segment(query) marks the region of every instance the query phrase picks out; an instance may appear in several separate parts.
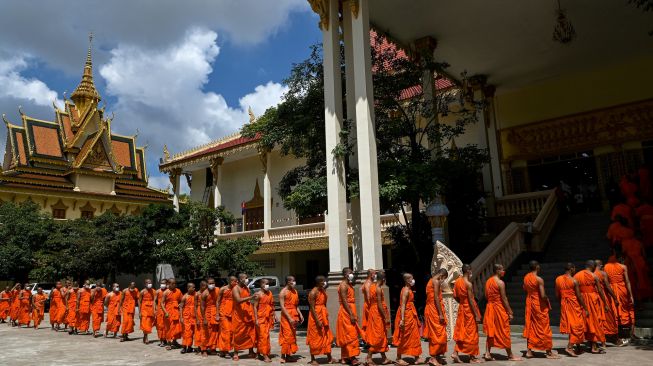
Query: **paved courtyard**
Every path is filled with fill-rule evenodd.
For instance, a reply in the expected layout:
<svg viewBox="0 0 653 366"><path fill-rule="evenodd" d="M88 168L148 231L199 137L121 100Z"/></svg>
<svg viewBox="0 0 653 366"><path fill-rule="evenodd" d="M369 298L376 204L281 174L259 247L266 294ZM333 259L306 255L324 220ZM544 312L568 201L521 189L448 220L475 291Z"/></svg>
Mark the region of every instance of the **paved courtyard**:
<svg viewBox="0 0 653 366"><path fill-rule="evenodd" d="M57 333L50 330L46 313L46 318L40 329L12 328L5 324L0 325L0 365L165 365L234 364L231 360L212 356L205 360L194 354L180 354L179 350L166 351L155 344L143 345L140 339L121 343L116 339L93 338L89 336L72 336L62 332ZM610 347L604 355L585 354L576 359L564 356L559 360L536 359L523 361L525 365L598 365L643 365L650 364L653 357L653 346L647 345L632 346L619 348ZM303 332L297 341L301 347L299 353L301 357L295 365L306 365L310 359ZM272 338L273 365L278 363L279 346L277 341L278 333L274 332ZM517 352L525 351L525 341L519 337L513 337L513 349ZM563 336L554 336L554 347L560 349L567 344ZM259 361L242 358L238 363L242 365L264 364ZM502 365L515 364L507 361L495 361L492 365ZM131 337L139 337L143 335L137 330ZM334 357L339 357L339 348L334 350ZM428 351L428 345L423 343L423 351ZM390 355L394 358L395 350L391 348ZM484 345L485 339L481 337L481 345ZM453 345L449 344L449 350L453 350ZM498 352L496 358L502 357ZM452 360L447 360L450 366Z"/></svg>

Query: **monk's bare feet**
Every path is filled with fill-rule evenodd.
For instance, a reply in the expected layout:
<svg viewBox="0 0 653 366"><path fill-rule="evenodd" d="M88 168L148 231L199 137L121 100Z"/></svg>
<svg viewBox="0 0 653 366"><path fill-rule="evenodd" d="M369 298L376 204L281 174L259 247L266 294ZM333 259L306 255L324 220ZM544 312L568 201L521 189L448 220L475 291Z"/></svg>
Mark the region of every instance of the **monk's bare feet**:
<svg viewBox="0 0 653 366"><path fill-rule="evenodd" d="M426 360L420 357L417 357L417 358L413 360L412 364L417 365L425 364L426 362Z"/></svg>
<svg viewBox="0 0 653 366"><path fill-rule="evenodd" d="M455 364L456 363L460 363L462 362L458 354L457 353L453 353L451 356L451 357Z"/></svg>
<svg viewBox="0 0 653 366"><path fill-rule="evenodd" d="M545 357L548 359L558 359L561 357L556 353L555 353L552 351L547 351Z"/></svg>
<svg viewBox="0 0 653 366"><path fill-rule="evenodd" d="M526 354L525 353L525 358L529 359L534 357L534 355L531 350L528 350Z"/></svg>
<svg viewBox="0 0 653 366"><path fill-rule="evenodd" d="M470 356L470 361L468 362L473 363L483 363L484 361L480 358L472 356Z"/></svg>
<svg viewBox="0 0 653 366"><path fill-rule="evenodd" d="M524 360L520 357L516 356L514 354L508 357L508 361L522 361Z"/></svg>
<svg viewBox="0 0 653 366"><path fill-rule="evenodd" d="M428 363L429 365L434 366L441 366L441 365L436 357L430 357Z"/></svg>
<svg viewBox="0 0 653 366"><path fill-rule="evenodd" d="M315 360L311 360L308 364L309 365L311 365L316 366L320 364Z"/></svg>
<svg viewBox="0 0 653 366"><path fill-rule="evenodd" d="M566 350L567 354L571 357L578 357L578 356L573 349L568 347L567 349L566 347Z"/></svg>
<svg viewBox="0 0 653 366"><path fill-rule="evenodd" d="M233 361L239 361L239 357L237 353L234 353L234 356L232 358Z"/></svg>
<svg viewBox="0 0 653 366"><path fill-rule="evenodd" d="M483 355L483 359L486 361L493 361L495 360L491 354L492 353L487 352Z"/></svg>
<svg viewBox="0 0 653 366"><path fill-rule="evenodd" d="M273 361L268 357L270 356L264 355L263 356L263 362L269 363Z"/></svg>
<svg viewBox="0 0 653 366"><path fill-rule="evenodd" d="M371 356L367 356L365 361L364 364L367 365L377 365L373 360Z"/></svg>
<svg viewBox="0 0 653 366"><path fill-rule="evenodd" d="M402 359L398 359L395 363L397 365L401 366L405 366L409 365L409 363Z"/></svg>

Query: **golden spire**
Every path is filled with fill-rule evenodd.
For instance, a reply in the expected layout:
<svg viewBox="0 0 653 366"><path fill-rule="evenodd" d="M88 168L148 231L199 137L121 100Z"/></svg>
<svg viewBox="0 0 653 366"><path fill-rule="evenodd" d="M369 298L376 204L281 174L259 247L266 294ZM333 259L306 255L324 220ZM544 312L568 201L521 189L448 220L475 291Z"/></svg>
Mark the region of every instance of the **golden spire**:
<svg viewBox="0 0 653 366"><path fill-rule="evenodd" d="M82 110L90 103L98 103L101 99L95 87L93 79L92 62L92 42L93 36L92 32L89 36L89 46L81 82L71 95L71 98L77 107Z"/></svg>

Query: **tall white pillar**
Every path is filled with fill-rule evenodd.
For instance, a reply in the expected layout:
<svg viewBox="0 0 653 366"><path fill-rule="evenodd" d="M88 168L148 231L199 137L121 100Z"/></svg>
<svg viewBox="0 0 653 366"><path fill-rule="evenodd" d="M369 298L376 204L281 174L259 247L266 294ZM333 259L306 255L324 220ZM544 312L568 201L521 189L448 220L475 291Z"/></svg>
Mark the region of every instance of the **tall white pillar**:
<svg viewBox="0 0 653 366"><path fill-rule="evenodd" d="M224 159L221 157L219 157L211 160L211 171L213 178L212 185L213 183L213 208L216 209L222 205L222 197L221 193L222 183L222 164ZM216 223L216 234L220 234L222 230L220 221Z"/></svg>
<svg viewBox="0 0 653 366"><path fill-rule="evenodd" d="M267 240L269 237L269 230L271 227L271 222L272 218L271 209L272 200L271 193L272 195L270 179L271 163L271 152L266 152L261 155L261 160L263 164L264 180L263 178L264 194L264 240Z"/></svg>
<svg viewBox="0 0 653 366"><path fill-rule="evenodd" d="M343 19L342 23L345 63L345 74L346 118L350 121L349 132L349 142L353 147L350 155L348 161L350 169L354 170L358 170L358 162L356 138L356 103L355 96L353 58L352 19L353 14L345 5L345 10L342 15ZM363 253L361 231L361 218L360 197L350 197L351 227L352 255L353 271L364 271L362 259Z"/></svg>
<svg viewBox="0 0 653 366"><path fill-rule="evenodd" d="M328 203L329 267L330 272L340 272L342 268L348 266L348 243L345 168L343 158L334 156L332 151L340 141L340 135L343 120L340 67L340 45L338 0L332 0L325 4L329 9L322 9L321 24L323 39L324 98L325 102L325 124L327 183Z"/></svg>
<svg viewBox="0 0 653 366"><path fill-rule="evenodd" d="M486 129L488 140L488 148L491 162L490 165L494 196L497 198L504 196L504 189L502 181L501 162L501 158L499 150L499 145L497 133L498 129L497 125L495 109L495 86L487 86L484 93L486 104L486 116L487 122Z"/></svg>
<svg viewBox="0 0 653 366"><path fill-rule="evenodd" d="M359 0L358 15L351 17L353 54L354 88L356 115L356 128L360 194L361 222L361 233L363 249L363 258L362 262L364 268L383 268L381 241L380 212L376 140L375 136L374 103L372 81L369 16L369 0Z"/></svg>
<svg viewBox="0 0 653 366"><path fill-rule="evenodd" d="M181 169L175 167L170 173L169 179L172 185L173 193L173 205L176 212L179 212L179 205L180 185Z"/></svg>

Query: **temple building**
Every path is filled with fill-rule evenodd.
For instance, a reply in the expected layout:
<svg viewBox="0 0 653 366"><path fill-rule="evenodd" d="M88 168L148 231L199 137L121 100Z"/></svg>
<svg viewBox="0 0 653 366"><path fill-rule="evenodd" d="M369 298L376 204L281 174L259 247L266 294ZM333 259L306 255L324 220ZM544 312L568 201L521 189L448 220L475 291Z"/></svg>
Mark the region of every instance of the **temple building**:
<svg viewBox="0 0 653 366"><path fill-rule="evenodd" d="M120 214L137 214L146 206L152 203L170 203L168 192L148 187L148 175L146 167L145 148L136 145L136 136L121 136L111 132L112 117L105 117L105 108L99 106L101 98L94 84L91 47L89 47L81 82L71 95L70 101L65 97L63 110L54 105L54 121L45 121L30 117L20 110L21 122L17 124L11 122L3 115L7 130L6 150L0 176L0 201L17 203L30 200L38 204L56 219L92 218L105 212Z"/></svg>

